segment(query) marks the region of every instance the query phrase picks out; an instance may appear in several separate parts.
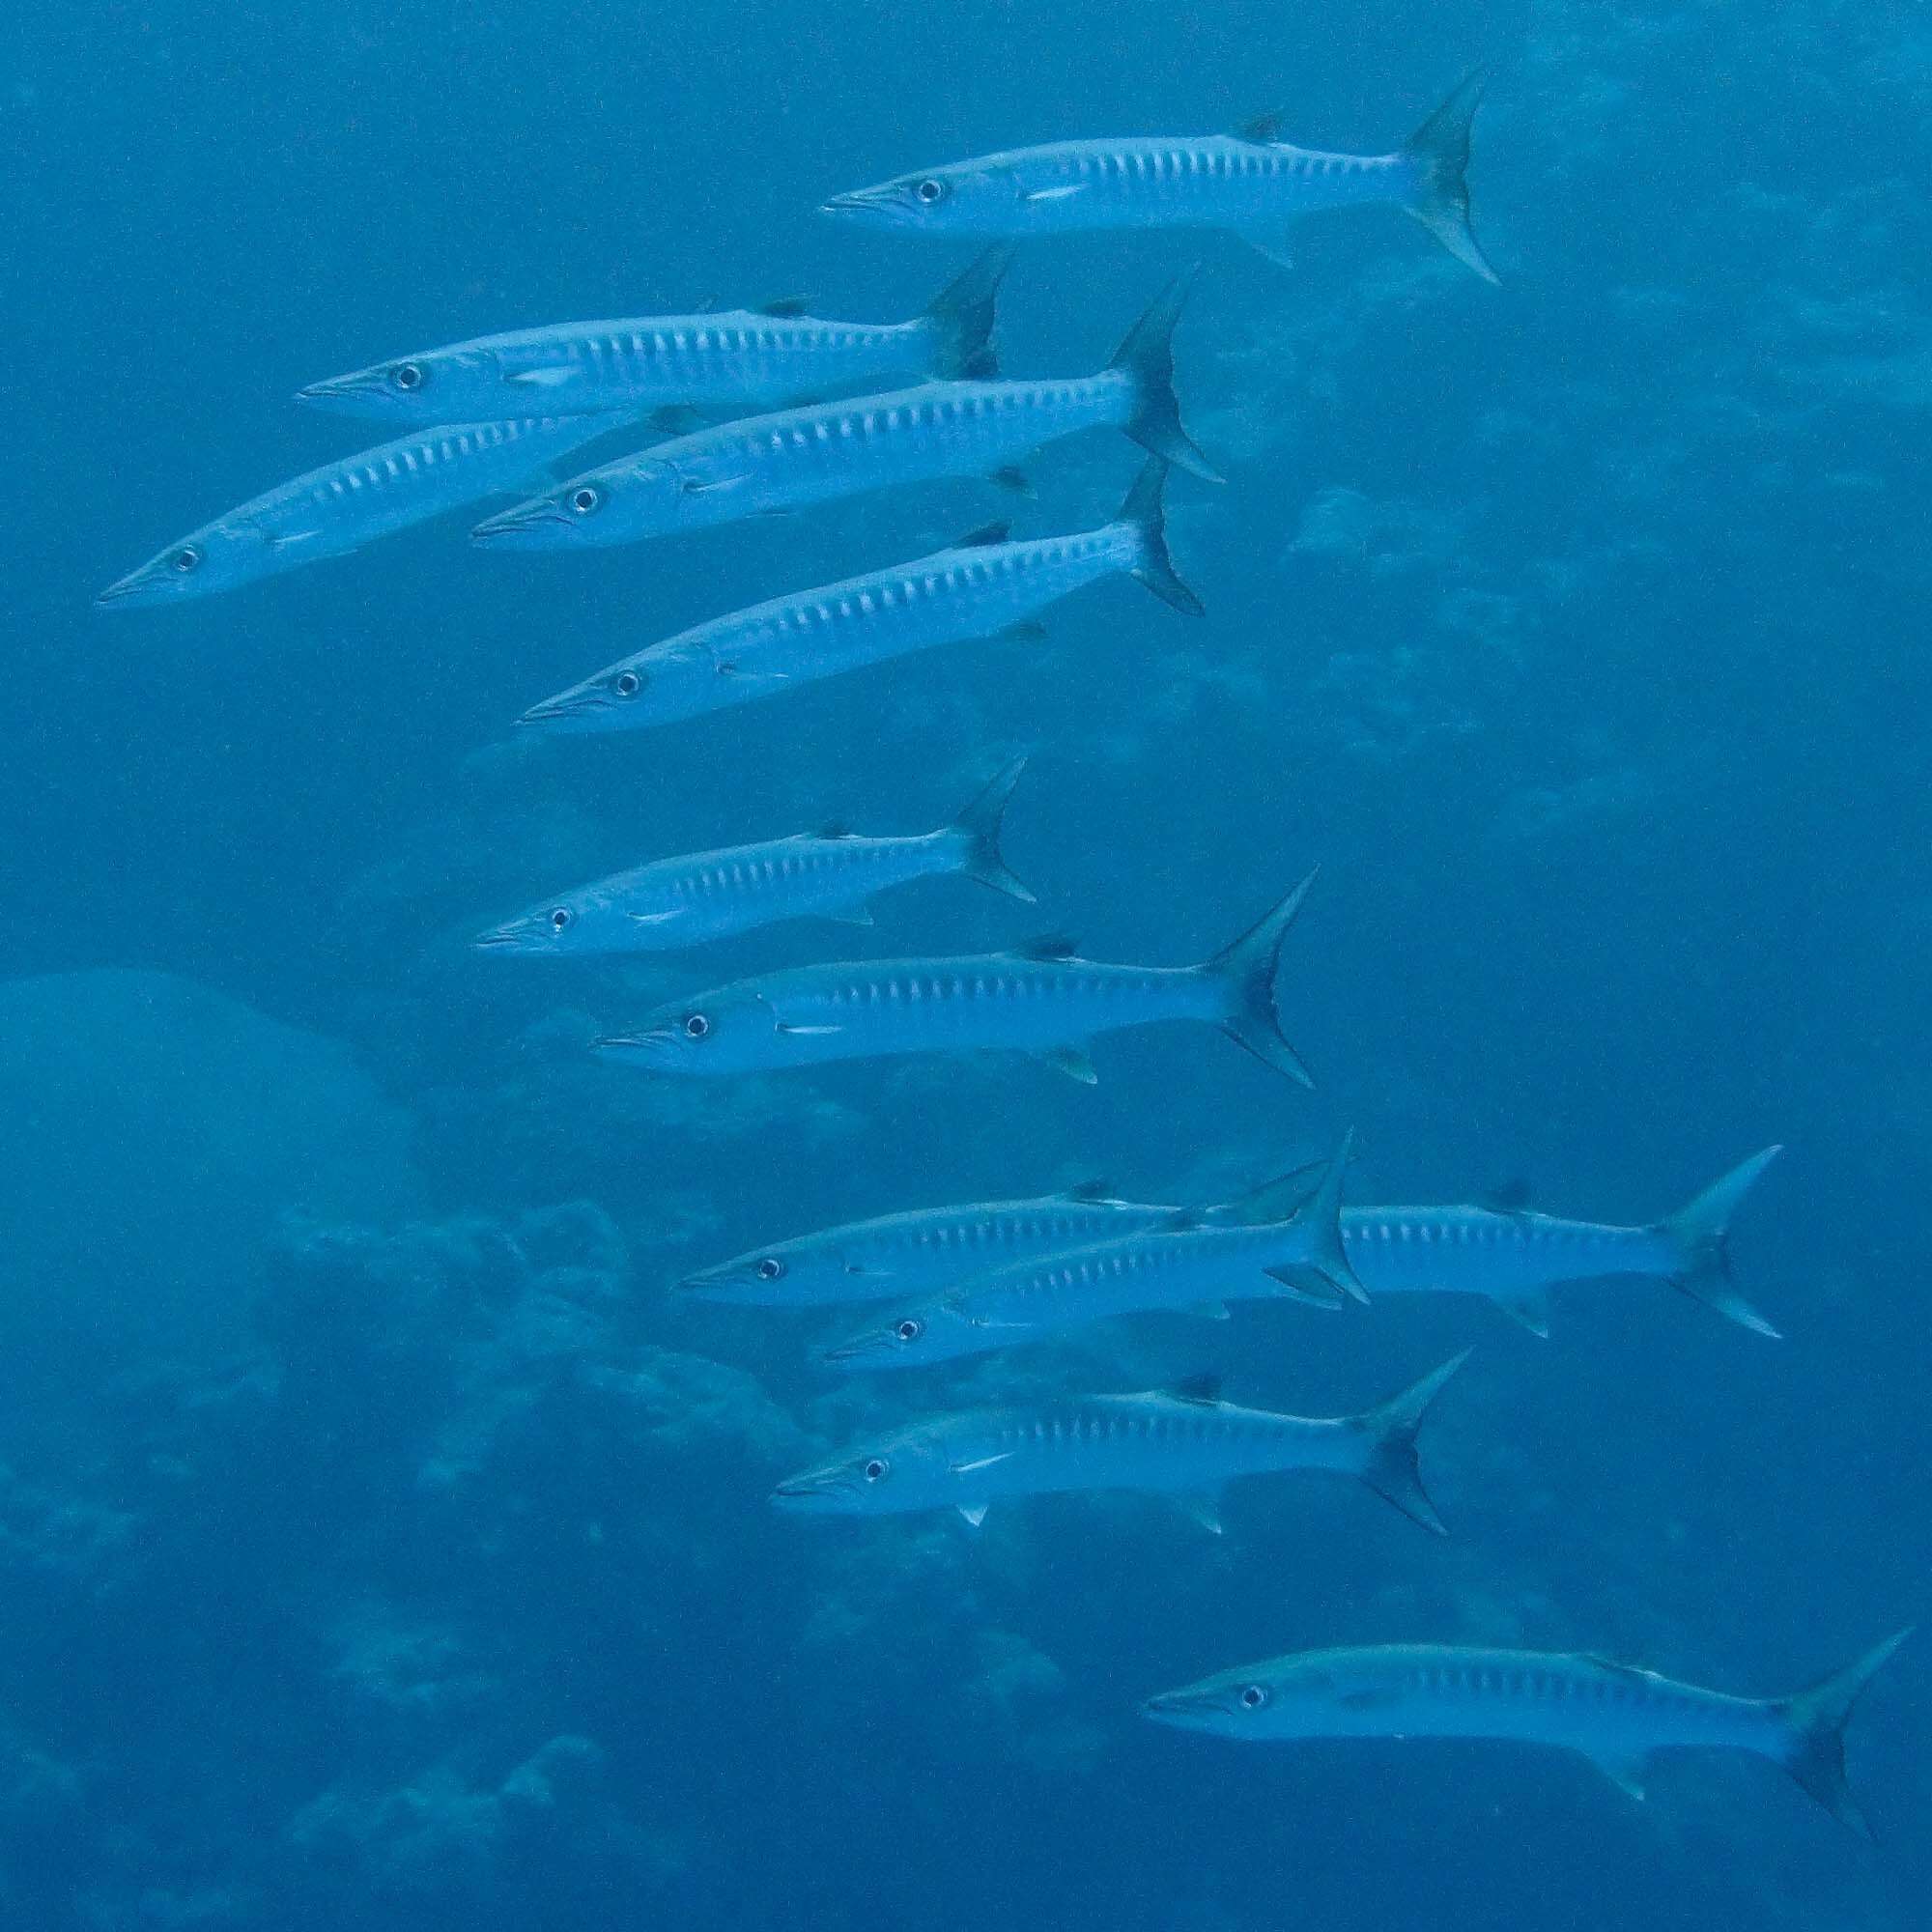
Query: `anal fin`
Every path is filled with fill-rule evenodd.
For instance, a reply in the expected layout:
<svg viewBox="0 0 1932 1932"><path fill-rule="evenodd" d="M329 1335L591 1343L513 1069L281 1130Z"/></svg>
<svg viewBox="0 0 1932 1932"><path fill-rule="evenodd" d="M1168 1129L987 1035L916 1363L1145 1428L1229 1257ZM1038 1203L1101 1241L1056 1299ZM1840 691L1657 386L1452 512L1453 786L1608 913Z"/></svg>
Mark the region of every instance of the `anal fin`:
<svg viewBox="0 0 1932 1932"><path fill-rule="evenodd" d="M980 1528L986 1516L988 1505L982 1504L969 1506L962 1504L957 1506L960 1515L975 1531Z"/></svg>
<svg viewBox="0 0 1932 1932"><path fill-rule="evenodd" d="M1042 1051L1037 1057L1044 1064L1053 1067L1084 1085L1097 1085L1098 1076L1091 1059L1083 1049L1073 1046L1063 1046Z"/></svg>
<svg viewBox="0 0 1932 1932"><path fill-rule="evenodd" d="M1285 270L1293 269L1293 241L1292 230L1285 226L1272 227L1244 227L1237 231L1244 242L1272 264Z"/></svg>

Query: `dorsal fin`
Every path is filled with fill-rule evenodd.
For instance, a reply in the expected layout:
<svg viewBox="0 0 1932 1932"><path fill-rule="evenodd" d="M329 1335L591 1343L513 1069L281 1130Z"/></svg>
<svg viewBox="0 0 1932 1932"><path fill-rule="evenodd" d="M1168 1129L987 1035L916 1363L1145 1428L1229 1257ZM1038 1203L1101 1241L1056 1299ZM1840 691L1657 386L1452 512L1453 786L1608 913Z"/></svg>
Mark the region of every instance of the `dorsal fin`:
<svg viewBox="0 0 1932 1932"><path fill-rule="evenodd" d="M1282 115L1277 111L1258 115L1239 125L1234 131L1234 137L1247 143L1258 145L1272 145L1279 141L1282 123Z"/></svg>
<svg viewBox="0 0 1932 1932"><path fill-rule="evenodd" d="M1527 1211L1533 1191L1525 1179L1518 1177L1506 1180L1492 1189L1481 1198L1479 1205L1490 1211L1501 1214L1519 1215Z"/></svg>
<svg viewBox="0 0 1932 1932"><path fill-rule="evenodd" d="M1055 1198L1065 1201L1086 1204L1107 1203L1116 1199L1111 1181L1097 1178L1077 1183L1061 1191Z"/></svg>
<svg viewBox="0 0 1932 1932"><path fill-rule="evenodd" d="M1200 1208L1189 1206L1179 1208L1157 1224L1158 1231L1162 1233L1176 1233L1192 1231L1207 1224L1208 1214Z"/></svg>
<svg viewBox="0 0 1932 1932"><path fill-rule="evenodd" d="M761 304L756 313L775 319L793 319L806 315L809 307L809 298L802 297L786 297Z"/></svg>
<svg viewBox="0 0 1932 1932"><path fill-rule="evenodd" d="M958 549L987 547L1006 543L1009 538L1010 525L1005 522L995 522L980 526L960 537L953 547Z"/></svg>
<svg viewBox="0 0 1932 1932"><path fill-rule="evenodd" d="M1191 1375L1160 1391L1177 1400L1208 1406L1215 1405L1219 1401L1222 1378L1218 1372L1204 1372Z"/></svg>
<svg viewBox="0 0 1932 1932"><path fill-rule="evenodd" d="M1206 1211L1214 1221L1230 1226L1256 1226L1289 1221L1314 1196L1326 1164L1317 1164L1296 1169L1267 1181L1231 1203L1217 1204Z"/></svg>
<svg viewBox="0 0 1932 1932"><path fill-rule="evenodd" d="M1071 959L1077 955L1076 941L1063 935L1053 934L1039 937L1010 949L1011 956L1037 962L1057 962Z"/></svg>
<svg viewBox="0 0 1932 1932"><path fill-rule="evenodd" d="M855 836L849 827L838 821L832 821L818 827L813 836L819 839L834 840L847 839Z"/></svg>

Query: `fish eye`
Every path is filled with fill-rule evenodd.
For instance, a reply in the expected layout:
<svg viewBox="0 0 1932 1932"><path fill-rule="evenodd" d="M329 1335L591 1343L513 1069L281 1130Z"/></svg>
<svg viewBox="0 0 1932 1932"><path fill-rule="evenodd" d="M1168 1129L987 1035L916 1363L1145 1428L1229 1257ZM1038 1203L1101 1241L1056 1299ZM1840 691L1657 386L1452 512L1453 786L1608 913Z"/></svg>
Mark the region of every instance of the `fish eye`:
<svg viewBox="0 0 1932 1932"><path fill-rule="evenodd" d="M611 681L611 688L621 699L634 697L641 691L643 680L635 670L626 669L616 674Z"/></svg>
<svg viewBox="0 0 1932 1932"><path fill-rule="evenodd" d="M922 203L930 206L936 204L945 198L948 191L944 183L934 179L926 179L920 182L914 190L917 197Z"/></svg>
<svg viewBox="0 0 1932 1932"><path fill-rule="evenodd" d="M890 1464L885 1459L876 1457L867 1461L864 1466L864 1473L867 1482L875 1483L885 1478L889 1474Z"/></svg>
<svg viewBox="0 0 1932 1932"><path fill-rule="evenodd" d="M711 1029L711 1023L706 1015L695 1012L689 1015L684 1022L684 1030L687 1036L694 1039L701 1039L708 1036Z"/></svg>
<svg viewBox="0 0 1932 1932"><path fill-rule="evenodd" d="M391 372L391 381L398 389L407 393L415 391L423 385L425 379L425 372L421 366L413 362L404 362L395 366Z"/></svg>
<svg viewBox="0 0 1932 1932"><path fill-rule="evenodd" d="M1259 1685L1250 1684L1239 1690L1238 1701L1243 1709L1249 1711L1259 1710L1267 1700L1267 1693L1264 1688Z"/></svg>
<svg viewBox="0 0 1932 1932"><path fill-rule="evenodd" d="M907 1318L895 1325L895 1334L903 1343L910 1343L917 1340L923 1332L923 1323L916 1318Z"/></svg>
<svg viewBox="0 0 1932 1932"><path fill-rule="evenodd" d="M185 575L198 568L203 559L203 554L199 547L190 544L182 546L170 558L171 566L178 574Z"/></svg>
<svg viewBox="0 0 1932 1932"><path fill-rule="evenodd" d="M766 1257L756 1264L756 1273L762 1281L775 1281L782 1277L786 1272L786 1265L781 1259L775 1257Z"/></svg>
<svg viewBox="0 0 1932 1932"><path fill-rule="evenodd" d="M600 507L603 499L601 492L593 486L583 485L573 491L568 499L571 510L581 516L590 515Z"/></svg>
<svg viewBox="0 0 1932 1932"><path fill-rule="evenodd" d="M558 906L549 914L549 922L554 931L561 933L573 923L575 915L570 908Z"/></svg>

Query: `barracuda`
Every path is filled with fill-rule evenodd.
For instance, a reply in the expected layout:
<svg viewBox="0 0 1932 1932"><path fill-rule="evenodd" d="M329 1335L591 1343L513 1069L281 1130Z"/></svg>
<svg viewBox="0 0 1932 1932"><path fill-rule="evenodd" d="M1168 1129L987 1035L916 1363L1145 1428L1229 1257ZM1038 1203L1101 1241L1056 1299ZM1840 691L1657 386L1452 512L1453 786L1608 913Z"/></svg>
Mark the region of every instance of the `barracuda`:
<svg viewBox="0 0 1932 1932"><path fill-rule="evenodd" d="M670 723L784 693L861 668L967 639L1037 636L1037 612L1083 587L1118 575L1131 576L1183 614L1201 615L1201 603L1177 574L1167 547L1164 503L1165 462L1151 457L1114 523L1082 533L1012 542L1004 525L990 526L922 560L768 602L710 622L630 656L525 712L518 724L554 733L599 732Z"/></svg>
<svg viewBox="0 0 1932 1932"><path fill-rule="evenodd" d="M1236 1477L1300 1471L1327 1472L1362 1482L1426 1528L1442 1535L1444 1528L1422 1484L1416 1454L1417 1433L1437 1393L1466 1359L1466 1351L1384 1404L1355 1416L1309 1418L1240 1407L1219 1401L1219 1378L1205 1376L1171 1389L1069 1400L1044 1407L978 1410L927 1420L778 1485L772 1499L781 1508L807 1514L883 1515L954 1508L977 1529L993 1501L1056 1492L1126 1490L1179 1495L1202 1525L1220 1533L1220 1494Z"/></svg>
<svg viewBox="0 0 1932 1932"><path fill-rule="evenodd" d="M955 874L978 880L1027 903L1036 897L1006 867L998 844L1003 812L1027 761L1023 756L1009 763L953 821L923 835L867 838L836 826L785 838L665 860L605 879L535 907L476 938L477 949L521 956L571 956L670 950L738 934L783 921L816 917L870 925L866 903L872 895L918 879Z"/></svg>
<svg viewBox="0 0 1932 1932"><path fill-rule="evenodd" d="M408 436L303 474L237 507L172 545L98 595L99 606L158 604L221 592L322 559L351 553L379 537L529 485L547 467L632 419L626 412L455 423Z"/></svg>
<svg viewBox="0 0 1932 1932"><path fill-rule="evenodd" d="M734 982L658 1009L635 1032L596 1040L598 1050L658 1071L714 1076L907 1054L1009 1051L1035 1056L1090 1084L1096 1078L1085 1048L1099 1034L1180 1019L1216 1026L1267 1064L1307 1085L1309 1076L1282 1032L1275 992L1281 945L1312 883L1313 873L1255 927L1208 962L1179 967L1118 965L1081 959L1061 940L994 954L821 964Z"/></svg>
<svg viewBox="0 0 1932 1932"><path fill-rule="evenodd" d="M1289 264L1293 223L1308 213L1354 204L1397 206L1424 225L1456 259L1492 283L1496 279L1471 230L1466 181L1471 125L1490 77L1487 70L1471 73L1400 151L1367 156L1297 148L1280 139L1279 116L1263 117L1231 136L1081 140L1023 148L897 177L879 185L832 197L820 213L874 226L937 235L1041 236L1112 229L1213 229L1234 231L1273 262Z"/></svg>
<svg viewBox="0 0 1932 1932"><path fill-rule="evenodd" d="M310 385L298 393L298 402L344 413L420 423L496 412L539 399L555 411L625 409L638 414L680 405L733 413L868 386L888 378L983 379L997 375L994 336L997 296L1012 255L1009 248L989 250L941 295L922 317L890 326L818 320L790 300L757 309L572 323L487 336L407 355Z"/></svg>
<svg viewBox="0 0 1932 1932"><path fill-rule="evenodd" d="M1153 1313L1207 1314L1224 1320L1228 1300L1290 1298L1333 1308L1344 1295L1368 1298L1350 1271L1340 1236L1340 1194L1350 1145L1346 1142L1312 1196L1296 1175L1271 1183L1237 1204L1181 1211L1158 1227L1042 1260L1016 1264L968 1281L956 1290L879 1319L821 1357L828 1366L849 1373L897 1371L1039 1341L1119 1316Z"/></svg>
<svg viewBox="0 0 1932 1932"><path fill-rule="evenodd" d="M615 545L945 476L1003 476L1037 447L1090 428L1116 427L1159 456L1210 481L1220 480L1183 430L1173 384L1172 333L1185 299L1189 277L1182 277L1143 317L1107 368L1090 377L1048 381L942 383L744 419L681 437L588 472L478 526L471 535L486 546L524 550Z"/></svg>
<svg viewBox="0 0 1932 1932"><path fill-rule="evenodd" d="M1131 1204L1112 1198L1104 1183L1094 1182L1069 1191L1034 1199L916 1210L861 1221L767 1245L685 1277L677 1287L698 1298L741 1305L817 1307L935 1292L996 1267L1086 1247L1106 1238L1172 1220L1179 1207Z"/></svg>
<svg viewBox="0 0 1932 1932"><path fill-rule="evenodd" d="M1569 1284L1620 1277L1662 1279L1751 1331L1776 1340L1780 1333L1737 1292L1732 1282L1728 1247L1729 1224L1745 1196L1782 1149L1774 1145L1744 1161L1674 1213L1655 1223L1628 1226L1565 1219L1532 1211L1463 1206L1351 1207L1342 1216L1344 1244L1354 1271L1372 1295L1428 1293L1471 1294L1492 1300L1540 1336L1548 1334L1550 1289ZM1303 1176L1311 1186L1321 1169L1309 1166Z"/></svg>
<svg viewBox="0 0 1932 1932"><path fill-rule="evenodd" d="M1911 1633L1887 1639L1849 1668L1807 1691L1782 1698L1755 1699L1713 1691L1595 1655L1408 1645L1314 1651L1237 1668L1148 1700L1145 1715L1173 1725L1252 1742L1320 1738L1391 1740L1421 1738L1514 1741L1560 1747L1586 1755L1626 1790L1641 1798L1648 1759L1657 1751L1682 1747L1744 1750L1782 1765L1806 1792L1856 1833L1871 1835L1846 1783L1842 1732L1863 1687Z"/></svg>

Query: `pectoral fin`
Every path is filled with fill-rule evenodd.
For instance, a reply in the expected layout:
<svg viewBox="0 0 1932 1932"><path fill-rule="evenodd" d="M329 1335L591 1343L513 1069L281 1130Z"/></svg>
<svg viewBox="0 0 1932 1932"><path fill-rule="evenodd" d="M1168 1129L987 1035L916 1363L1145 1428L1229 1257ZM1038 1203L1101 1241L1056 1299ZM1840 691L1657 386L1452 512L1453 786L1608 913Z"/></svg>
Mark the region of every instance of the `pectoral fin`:
<svg viewBox="0 0 1932 1932"><path fill-rule="evenodd" d="M975 1460L951 1465L951 1472L956 1476L984 1469L1010 1459L1017 1452L1008 1451L998 1453Z"/></svg>
<svg viewBox="0 0 1932 1932"><path fill-rule="evenodd" d="M865 904L856 907L837 910L824 910L818 916L830 922L860 927L873 927L876 923L869 909Z"/></svg>
<svg viewBox="0 0 1932 1932"><path fill-rule="evenodd" d="M1217 1537L1226 1533L1220 1514L1220 1498L1216 1492L1208 1492L1197 1493L1180 1493L1176 1496L1177 1505L1205 1531Z"/></svg>
<svg viewBox="0 0 1932 1932"><path fill-rule="evenodd" d="M578 380L581 370L554 364L512 373L506 380L511 383L545 389L555 388Z"/></svg>
<svg viewBox="0 0 1932 1932"><path fill-rule="evenodd" d="M1272 228L1243 228L1238 231L1240 238L1264 258L1282 269L1293 269L1292 231L1285 227Z"/></svg>
<svg viewBox="0 0 1932 1932"><path fill-rule="evenodd" d="M1188 1312L1199 1318L1219 1321L1226 1321L1232 1320L1230 1311L1225 1303L1211 1301L1194 1304Z"/></svg>
<svg viewBox="0 0 1932 1932"><path fill-rule="evenodd" d="M1090 184L1084 182L1058 185L1030 192L1023 198L1027 205L1043 205L1065 201L1086 191Z"/></svg>
<svg viewBox="0 0 1932 1932"><path fill-rule="evenodd" d="M1588 1753L1605 1775L1631 1798L1641 1803L1647 1796L1645 1785L1648 1768L1647 1754L1640 1751L1634 1753L1605 1751Z"/></svg>
<svg viewBox="0 0 1932 1932"><path fill-rule="evenodd" d="M681 917L681 909L673 909L648 913L627 912L625 916L629 920L641 925L660 925L675 920Z"/></svg>
<svg viewBox="0 0 1932 1932"><path fill-rule="evenodd" d="M1092 1086L1097 1084L1098 1075L1091 1060L1083 1050L1070 1046L1045 1050L1037 1056L1042 1062L1081 1083Z"/></svg>
<svg viewBox="0 0 1932 1932"><path fill-rule="evenodd" d="M841 1026L831 1024L798 1024L780 1021L775 1024L774 1032L786 1037L801 1037L836 1036L844 1030Z"/></svg>
<svg viewBox="0 0 1932 1932"><path fill-rule="evenodd" d="M1533 1335L1547 1340L1550 1332L1550 1306L1548 1294L1540 1289L1530 1289L1515 1293L1499 1294L1493 1297L1500 1308Z"/></svg>

